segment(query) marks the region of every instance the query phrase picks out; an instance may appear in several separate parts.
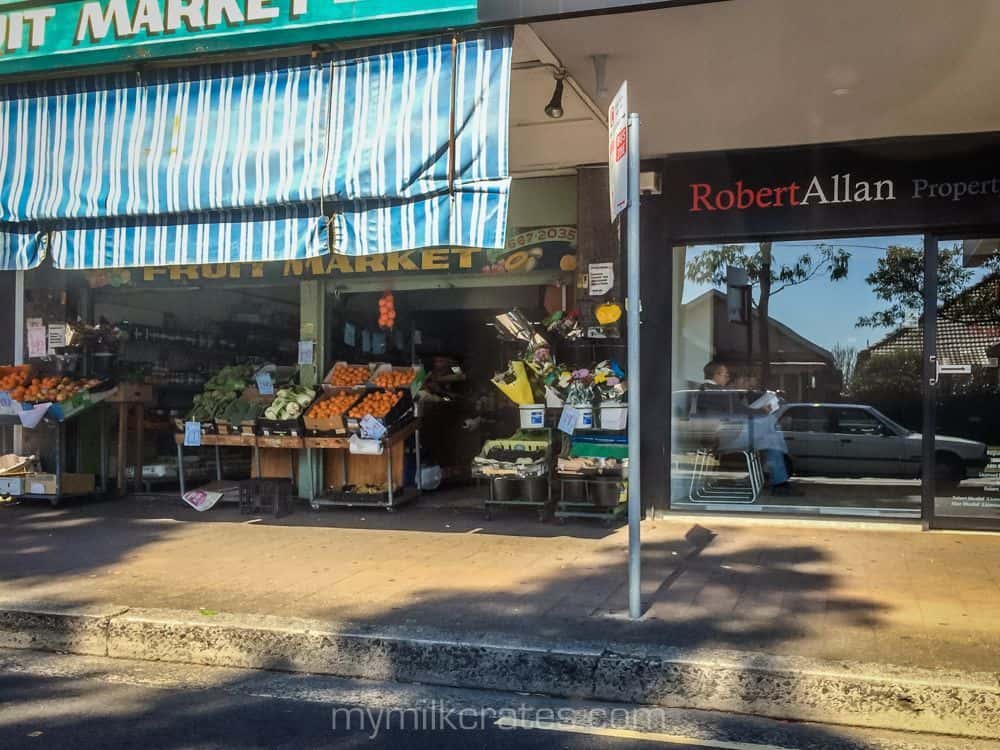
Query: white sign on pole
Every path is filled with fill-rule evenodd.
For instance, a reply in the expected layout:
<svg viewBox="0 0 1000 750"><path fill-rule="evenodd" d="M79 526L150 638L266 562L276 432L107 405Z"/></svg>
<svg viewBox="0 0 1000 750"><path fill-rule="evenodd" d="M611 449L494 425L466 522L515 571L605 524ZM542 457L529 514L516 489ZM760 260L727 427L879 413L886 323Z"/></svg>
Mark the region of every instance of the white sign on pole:
<svg viewBox="0 0 1000 750"><path fill-rule="evenodd" d="M306 366L314 364L314 358L315 342L311 341L299 341L298 348L298 359L297 361L300 366L304 365Z"/></svg>
<svg viewBox="0 0 1000 750"><path fill-rule="evenodd" d="M628 205L629 199L628 191L628 149L629 145L627 80L622 85L609 106L608 122L609 132L609 176L611 219L612 223Z"/></svg>
<svg viewBox="0 0 1000 750"><path fill-rule="evenodd" d="M937 366L937 371L938 375L947 374L972 374L972 364L943 364L939 363Z"/></svg>
<svg viewBox="0 0 1000 750"><path fill-rule="evenodd" d="M602 262L588 264L588 292L590 296L601 296L611 291L614 285L614 262Z"/></svg>

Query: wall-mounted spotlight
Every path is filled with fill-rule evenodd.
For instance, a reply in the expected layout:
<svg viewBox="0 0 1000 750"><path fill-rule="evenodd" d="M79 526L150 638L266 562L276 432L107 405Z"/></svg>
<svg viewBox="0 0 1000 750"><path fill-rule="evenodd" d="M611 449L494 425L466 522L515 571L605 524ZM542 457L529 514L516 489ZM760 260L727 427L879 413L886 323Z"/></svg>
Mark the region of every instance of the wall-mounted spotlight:
<svg viewBox="0 0 1000 750"><path fill-rule="evenodd" d="M554 119L558 119L562 118L564 114L563 103L564 81L566 74L565 70L560 69L553 74L556 82L552 96L544 110L546 115L550 118Z"/></svg>

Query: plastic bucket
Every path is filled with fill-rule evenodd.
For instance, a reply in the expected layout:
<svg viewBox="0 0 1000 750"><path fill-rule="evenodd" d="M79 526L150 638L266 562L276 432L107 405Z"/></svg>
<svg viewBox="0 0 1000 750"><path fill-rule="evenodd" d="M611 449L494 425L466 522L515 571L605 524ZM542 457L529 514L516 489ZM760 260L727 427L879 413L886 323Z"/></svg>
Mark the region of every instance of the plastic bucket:
<svg viewBox="0 0 1000 750"><path fill-rule="evenodd" d="M593 408L589 406L577 406L578 416L576 427L576 429L594 429L594 417Z"/></svg>
<svg viewBox="0 0 1000 750"><path fill-rule="evenodd" d="M602 429L609 430L623 430L627 427L628 405L616 402L603 402L600 407L600 422Z"/></svg>
<svg viewBox="0 0 1000 750"><path fill-rule="evenodd" d="M520 427L523 429L539 429L544 427L545 421L545 408L544 404L530 404L519 406L520 416Z"/></svg>

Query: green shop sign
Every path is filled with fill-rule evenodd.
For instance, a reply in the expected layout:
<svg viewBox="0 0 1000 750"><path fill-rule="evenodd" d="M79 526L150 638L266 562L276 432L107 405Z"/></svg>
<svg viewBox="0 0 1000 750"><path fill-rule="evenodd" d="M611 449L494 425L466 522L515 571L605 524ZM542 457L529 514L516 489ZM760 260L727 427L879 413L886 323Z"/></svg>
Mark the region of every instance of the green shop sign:
<svg viewBox="0 0 1000 750"><path fill-rule="evenodd" d="M89 65L140 61L172 56L231 51L436 30L476 24L477 0L69 0L46 3L0 0L0 76L32 73Z"/></svg>

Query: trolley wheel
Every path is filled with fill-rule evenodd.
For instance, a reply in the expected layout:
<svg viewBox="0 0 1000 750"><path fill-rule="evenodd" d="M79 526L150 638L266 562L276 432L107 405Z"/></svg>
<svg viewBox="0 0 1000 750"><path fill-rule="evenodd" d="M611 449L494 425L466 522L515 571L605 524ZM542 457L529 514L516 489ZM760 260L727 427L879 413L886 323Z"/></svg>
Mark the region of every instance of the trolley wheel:
<svg viewBox="0 0 1000 750"><path fill-rule="evenodd" d="M389 513L395 513L396 511L396 507L387 505L385 510Z"/></svg>

